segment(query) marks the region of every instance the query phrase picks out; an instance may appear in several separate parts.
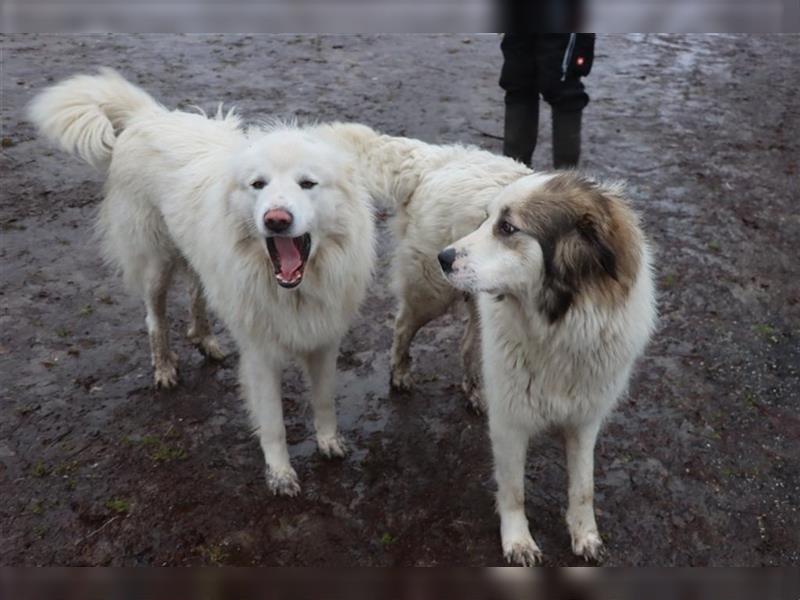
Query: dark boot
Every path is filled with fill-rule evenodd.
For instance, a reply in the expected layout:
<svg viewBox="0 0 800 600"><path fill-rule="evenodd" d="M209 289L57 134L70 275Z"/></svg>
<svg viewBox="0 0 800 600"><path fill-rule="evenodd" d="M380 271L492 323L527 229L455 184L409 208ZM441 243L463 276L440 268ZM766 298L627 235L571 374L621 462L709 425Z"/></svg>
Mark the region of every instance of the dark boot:
<svg viewBox="0 0 800 600"><path fill-rule="evenodd" d="M535 148L538 132L538 125L539 119L537 98L535 102L520 104L505 104L505 113L503 154L525 164L530 167L533 152Z"/></svg>
<svg viewBox="0 0 800 600"><path fill-rule="evenodd" d="M556 169L576 167L580 157L581 131L581 119L582 111L562 111L552 110L553 151L553 164Z"/></svg>

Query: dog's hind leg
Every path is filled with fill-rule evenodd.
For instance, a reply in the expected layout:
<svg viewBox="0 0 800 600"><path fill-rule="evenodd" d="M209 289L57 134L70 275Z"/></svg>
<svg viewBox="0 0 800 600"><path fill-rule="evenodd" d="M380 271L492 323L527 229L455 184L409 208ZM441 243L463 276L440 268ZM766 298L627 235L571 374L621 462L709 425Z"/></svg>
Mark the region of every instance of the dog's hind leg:
<svg viewBox="0 0 800 600"><path fill-rule="evenodd" d="M596 524L593 502L594 484L593 476L595 444L601 420L573 425L565 427L565 437L568 477L568 506L566 518L572 542L573 552L587 560L600 561L603 557L603 543Z"/></svg>
<svg viewBox="0 0 800 600"><path fill-rule="evenodd" d="M212 332L208 317L206 301L202 285L197 275L191 267L187 267L190 290L190 316L191 320L187 335L191 343L207 358L218 361L223 360L225 356L216 338Z"/></svg>
<svg viewBox="0 0 800 600"><path fill-rule="evenodd" d="M160 258L151 260L143 268L143 292L146 311L146 323L150 342L152 362L154 369L154 379L156 387L171 388L177 384L177 355L171 351L169 341L169 330L166 311L167 293L174 274L175 264L173 260L162 260Z"/></svg>
<svg viewBox="0 0 800 600"><path fill-rule="evenodd" d="M266 474L267 484L272 492L279 495L296 496L300 490L297 474L291 466L287 447L281 395L281 363L264 350L263 344L268 343L261 339L241 346L240 377L244 395L258 435L267 466Z"/></svg>
<svg viewBox="0 0 800 600"><path fill-rule="evenodd" d="M321 453L327 457L343 457L346 453L346 445L343 438L338 433L335 403L335 384L336 362L338 351L338 345L324 347L302 356L302 359L311 388L311 401L318 448Z"/></svg>
<svg viewBox="0 0 800 600"><path fill-rule="evenodd" d="M399 301L399 308L396 320L391 353L391 386L395 389L402 391L409 391L413 386L413 379L411 375L411 357L409 352L411 343L418 330L429 322L445 313L452 301L452 295L446 294L441 296L415 297L412 302L406 294L401 294Z"/></svg>
<svg viewBox="0 0 800 600"><path fill-rule="evenodd" d="M468 405L477 413L485 412L485 401L482 394L481 377L480 319L476 300L472 294L466 294L464 300L467 312L467 320L464 334L461 341L461 355L463 371L462 386Z"/></svg>

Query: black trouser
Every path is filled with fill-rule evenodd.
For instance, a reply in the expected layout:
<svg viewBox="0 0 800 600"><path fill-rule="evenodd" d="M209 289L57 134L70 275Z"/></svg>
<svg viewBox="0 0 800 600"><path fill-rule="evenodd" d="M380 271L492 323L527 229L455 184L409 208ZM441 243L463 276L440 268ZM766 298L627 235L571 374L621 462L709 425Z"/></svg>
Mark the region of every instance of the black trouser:
<svg viewBox="0 0 800 600"><path fill-rule="evenodd" d="M505 91L505 108L504 154L530 165L538 133L539 94L552 106L553 134L553 161L556 168L576 166L580 155L580 131L581 111L589 101L574 62L577 58L574 47L570 48L570 34L505 34L501 46L504 58L500 84ZM577 34L576 38L581 35L580 43L585 49L589 43L593 51L593 37L588 34ZM581 64L586 73L590 69L593 52L580 59L590 62Z"/></svg>

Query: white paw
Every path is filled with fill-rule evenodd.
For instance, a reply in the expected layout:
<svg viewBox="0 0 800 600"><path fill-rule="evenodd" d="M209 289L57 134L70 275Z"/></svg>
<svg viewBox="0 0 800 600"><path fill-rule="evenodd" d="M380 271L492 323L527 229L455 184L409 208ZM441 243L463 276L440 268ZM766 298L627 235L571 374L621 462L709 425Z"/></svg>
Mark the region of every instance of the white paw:
<svg viewBox="0 0 800 600"><path fill-rule="evenodd" d="M318 448L321 454L328 458L343 457L347 454L347 445L344 438L340 435L337 434L333 436L321 437L317 439Z"/></svg>
<svg viewBox="0 0 800 600"><path fill-rule="evenodd" d="M276 495L280 495L292 497L296 496L300 491L300 487L297 475L293 468L288 467L279 471L274 471L268 467L266 476L269 489Z"/></svg>
<svg viewBox="0 0 800 600"><path fill-rule="evenodd" d="M574 554L582 558L586 561L602 562L606 556L606 552L602 540L597 532L586 532L578 534L572 534L572 549Z"/></svg>
<svg viewBox="0 0 800 600"><path fill-rule="evenodd" d="M177 367L177 356L173 353L169 362L163 362L157 365L154 370L154 382L156 388L169 389L177 385L178 380Z"/></svg>
<svg viewBox="0 0 800 600"><path fill-rule="evenodd" d="M509 563L527 567L534 566L542 563L543 557L542 553L530 534L527 530L524 536L520 536L516 538L508 540L503 539L503 551L505 560Z"/></svg>
<svg viewBox="0 0 800 600"><path fill-rule="evenodd" d="M397 391L406 392L411 391L414 385L414 382L410 372L407 368L393 367L391 371L391 387Z"/></svg>

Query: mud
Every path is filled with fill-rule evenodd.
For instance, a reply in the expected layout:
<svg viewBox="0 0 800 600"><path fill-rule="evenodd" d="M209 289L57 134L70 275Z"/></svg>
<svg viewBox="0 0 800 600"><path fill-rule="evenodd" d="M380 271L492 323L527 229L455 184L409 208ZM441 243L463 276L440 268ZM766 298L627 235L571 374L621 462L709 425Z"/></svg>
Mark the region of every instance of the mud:
<svg viewBox="0 0 800 600"><path fill-rule="evenodd" d="M219 366L204 362L185 339L187 298L177 287L171 302L172 335L181 360L181 384L174 392L153 391L143 308L102 264L90 232L100 197L102 176L36 139L22 108L38 89L67 75L99 65L115 66L170 106L236 104L245 116L357 120L394 134L415 136L431 142L466 142L499 152L502 117L499 36L358 36L32 36L3 37L0 328L0 561L4 564L55 565L221 564L240 565L501 565L485 419L467 412L458 385L459 317L446 317L422 330L413 349L418 386L408 396L388 393L388 360L394 304L387 287L391 237L381 220L379 268L362 316L343 343L337 392L341 425L353 451L345 460L328 461L315 454L306 391L296 368L287 371L284 386L289 448L304 489L296 500L271 497L263 479L263 459L237 394L234 345L221 333L230 356ZM800 118L796 96L800 47L795 36L614 36L599 39L594 71L586 83L593 100L585 112L584 166L603 175L625 178L658 252L661 325L625 399L603 431L597 450L597 518L613 565L786 565L800 561L800 298L798 176ZM532 443L527 470L527 512L549 565L574 565L564 520L566 480L561 440L547 436ZM547 109L534 166L549 167Z"/></svg>

